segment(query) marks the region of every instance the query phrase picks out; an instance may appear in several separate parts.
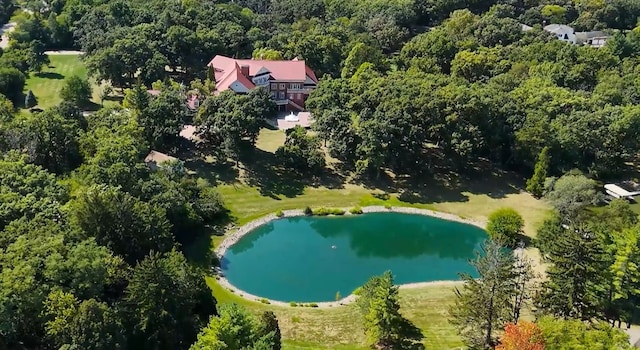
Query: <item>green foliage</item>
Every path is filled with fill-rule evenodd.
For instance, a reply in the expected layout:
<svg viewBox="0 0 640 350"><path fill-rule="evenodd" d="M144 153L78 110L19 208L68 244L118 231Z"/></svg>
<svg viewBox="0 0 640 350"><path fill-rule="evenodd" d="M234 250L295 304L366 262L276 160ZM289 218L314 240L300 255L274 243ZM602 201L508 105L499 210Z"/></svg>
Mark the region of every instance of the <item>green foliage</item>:
<svg viewBox="0 0 640 350"><path fill-rule="evenodd" d="M292 302L289 303L289 306L293 307L297 307L298 305L297 303L292 301Z"/></svg>
<svg viewBox="0 0 640 350"><path fill-rule="evenodd" d="M279 211L278 209L275 213L276 217L282 217L284 216L284 212L283 211L279 209Z"/></svg>
<svg viewBox="0 0 640 350"><path fill-rule="evenodd" d="M235 304L224 304L219 309L219 315L210 319L209 324L198 334L197 341L189 348L192 350L221 350L244 349L277 350L281 348L281 337L277 319L272 312L265 312L257 320L241 307Z"/></svg>
<svg viewBox="0 0 640 350"><path fill-rule="evenodd" d="M35 96L32 91L33 90L28 90L27 94L25 96L24 104L26 108L30 108L36 105L37 105L37 100Z"/></svg>
<svg viewBox="0 0 640 350"><path fill-rule="evenodd" d="M595 189L596 185L595 181L580 174L576 174L568 173L558 179L549 179L545 185L546 191L545 199L550 202L559 213L564 220L573 220L589 205L597 204L599 196Z"/></svg>
<svg viewBox="0 0 640 350"><path fill-rule="evenodd" d="M335 208L319 208L312 211L312 214L316 216L320 216L335 215L340 216L345 214L345 212L343 209Z"/></svg>
<svg viewBox="0 0 640 350"><path fill-rule="evenodd" d="M304 208L303 213L306 215L313 215L313 210L308 206Z"/></svg>
<svg viewBox="0 0 640 350"><path fill-rule="evenodd" d="M302 171L308 171L317 174L321 172L326 166L324 155L320 147L320 142L316 137L307 135L306 130L300 126L296 126L287 130L285 142L283 146L279 147L276 151L276 155L285 166Z"/></svg>
<svg viewBox="0 0 640 350"><path fill-rule="evenodd" d="M600 313L603 294L602 286L607 268L604 258L602 244L596 235L580 224L579 226L571 226L561 231L561 236L557 237L548 249L547 260L551 265L547 270L547 280L543 283L541 292L536 301L538 308L544 312L558 317L573 318L584 320L589 320Z"/></svg>
<svg viewBox="0 0 640 350"><path fill-rule="evenodd" d="M166 217L166 212L162 207L144 202L116 188L102 185L94 185L79 193L77 197L70 205L70 214L73 222L83 233L85 237L94 237L99 244L107 247L115 253L122 256L127 262L134 264L143 259L150 251L161 252L167 252L173 247L174 243L170 224Z"/></svg>
<svg viewBox="0 0 640 350"><path fill-rule="evenodd" d="M487 231L492 240L498 242L506 247L515 248L519 240L519 235L523 234L524 221L521 215L513 209L509 208L500 208L488 216Z"/></svg>
<svg viewBox="0 0 640 350"><path fill-rule="evenodd" d="M362 214L363 212L363 210L359 207L358 206L351 208L349 211L350 213L355 215Z"/></svg>
<svg viewBox="0 0 640 350"><path fill-rule="evenodd" d="M536 323L542 331L545 347L551 349L593 349L597 350L616 349L631 349L628 340L628 336L620 330L612 327L605 323L596 323L590 325L579 320L554 318L546 316L539 319Z"/></svg>
<svg viewBox="0 0 640 350"><path fill-rule="evenodd" d="M151 346L155 347L166 346L175 348L190 344L195 341L198 330L215 311L215 301L200 272L190 265L181 253L174 250L164 254L152 252L134 268L132 276L125 292L126 305L131 305L125 309L126 315L133 324L133 330L128 343L133 346L146 347Z"/></svg>
<svg viewBox="0 0 640 350"><path fill-rule="evenodd" d="M169 88L163 88L158 96L151 98L149 102L136 107L135 114L139 125L144 128L145 138L154 148L168 148L178 143L179 133L182 129L186 116L186 106L185 102L186 98L180 91Z"/></svg>
<svg viewBox="0 0 640 350"><path fill-rule="evenodd" d="M5 66L2 67L4 68L0 68L0 94L4 95L16 104L19 103L22 97L22 93L25 83L25 76L18 69Z"/></svg>
<svg viewBox="0 0 640 350"><path fill-rule="evenodd" d="M419 331L415 332L412 325L405 319L402 316L399 311L400 307L398 299L398 287L393 285L393 278L389 270L382 275L373 277L361 287L356 303L363 317L364 328L368 343L372 346L395 347L406 348L415 342L422 340L422 335Z"/></svg>
<svg viewBox="0 0 640 350"><path fill-rule="evenodd" d="M74 75L66 79L61 91L60 92L60 96L63 100L75 103L76 105L81 106L85 105L90 102L92 94L92 89L89 81L78 76Z"/></svg>
<svg viewBox="0 0 640 350"><path fill-rule="evenodd" d="M51 218L59 216L60 205L68 200L68 194L66 189L57 183L54 176L36 165L26 163L26 158L13 154L0 159L0 182L0 196L3 204L0 208L0 230L12 221L22 217L33 218L37 216Z"/></svg>
<svg viewBox="0 0 640 350"><path fill-rule="evenodd" d="M518 269L514 255L493 241L489 241L484 244L482 252L477 253L477 257L472 263L478 272L479 278L474 278L468 274L461 274L464 285L461 289L455 288L456 300L450 309L450 322L455 325L466 344L474 348L493 348L497 343L497 333L501 331L507 322L516 322L526 294L522 287L526 285L530 276L525 269Z"/></svg>
<svg viewBox="0 0 640 350"><path fill-rule="evenodd" d="M530 193L537 198L541 198L544 193L544 187L545 181L548 175L550 165L550 161L549 148L545 146L538 155L533 174L531 178L527 180L526 186L526 190Z"/></svg>

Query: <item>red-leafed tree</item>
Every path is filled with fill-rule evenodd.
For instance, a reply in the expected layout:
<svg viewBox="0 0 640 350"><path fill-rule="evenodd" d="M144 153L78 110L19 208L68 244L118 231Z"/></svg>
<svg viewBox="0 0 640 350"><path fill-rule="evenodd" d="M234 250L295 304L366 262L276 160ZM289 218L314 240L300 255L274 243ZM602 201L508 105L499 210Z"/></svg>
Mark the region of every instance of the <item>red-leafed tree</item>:
<svg viewBox="0 0 640 350"><path fill-rule="evenodd" d="M535 323L523 321L517 324L509 323L505 325L505 331L500 340L500 344L496 348L496 350L544 350L544 341L542 331Z"/></svg>

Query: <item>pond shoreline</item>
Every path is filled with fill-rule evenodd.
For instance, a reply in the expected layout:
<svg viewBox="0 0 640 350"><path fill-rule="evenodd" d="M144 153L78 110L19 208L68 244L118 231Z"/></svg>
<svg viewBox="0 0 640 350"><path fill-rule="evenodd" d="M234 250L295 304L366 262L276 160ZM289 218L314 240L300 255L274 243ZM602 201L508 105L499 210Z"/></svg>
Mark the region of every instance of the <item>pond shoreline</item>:
<svg viewBox="0 0 640 350"><path fill-rule="evenodd" d="M355 215L360 215L371 213L390 212L408 214L414 214L434 217L440 219L472 225L480 228L485 229L486 223L482 221L472 220L462 218L456 215L426 209L422 209L407 207L395 207L369 206L367 207L362 207L362 214L353 214L349 212L349 208L342 208L345 212L344 216ZM302 210L282 210L283 215L279 217L274 214L269 214L248 223L240 227L224 239L214 250L215 255L221 260L227 249L236 243L243 237L257 228L279 218L306 216ZM251 294L236 287L229 282L224 275L219 267L215 268L217 281L220 285L243 298L272 305L292 307L291 303L269 299ZM351 294L337 301L325 302L312 302L298 303L299 307L303 304L306 306L313 305L314 308L325 308L338 306L352 303L356 299L355 295ZM459 285L461 281L450 280L445 281L419 282L399 285L400 289L440 285L449 286Z"/></svg>

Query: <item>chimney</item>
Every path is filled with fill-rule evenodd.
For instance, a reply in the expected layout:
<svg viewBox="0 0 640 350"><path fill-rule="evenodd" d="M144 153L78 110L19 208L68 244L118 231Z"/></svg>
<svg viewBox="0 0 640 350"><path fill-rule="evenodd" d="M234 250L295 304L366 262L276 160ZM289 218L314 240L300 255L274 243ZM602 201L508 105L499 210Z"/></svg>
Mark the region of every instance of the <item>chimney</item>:
<svg viewBox="0 0 640 350"><path fill-rule="evenodd" d="M240 68L243 75L248 78L250 77L249 72L249 66L247 65L242 65Z"/></svg>

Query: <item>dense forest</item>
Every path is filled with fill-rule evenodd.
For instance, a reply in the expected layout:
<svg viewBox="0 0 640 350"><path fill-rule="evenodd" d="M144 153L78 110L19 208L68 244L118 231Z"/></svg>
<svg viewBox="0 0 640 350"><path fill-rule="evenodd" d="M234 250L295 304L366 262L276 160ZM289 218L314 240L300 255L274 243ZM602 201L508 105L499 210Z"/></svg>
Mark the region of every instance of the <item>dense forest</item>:
<svg viewBox="0 0 640 350"><path fill-rule="evenodd" d="M386 172L423 179L452 171L469 173L479 158L528 178L527 190L555 208L532 242L548 267L544 281L536 284L527 264L498 244L517 248L523 228L517 213L503 211L490 218L490 241L474 263L483 279L465 277L450 315L466 344L473 349L543 349L575 349L576 341L590 349L621 349L628 346L625 336L610 326L640 321L640 229L637 216L623 200L603 205L596 181L619 176L634 167L640 145L640 0L239 0L235 1L113 0L0 0L0 23L6 23L18 5L33 12L22 16L7 48L0 52L0 349L280 349L280 331L274 313L253 315L234 305L218 306L203 278L211 269L187 260L185 250L199 237L209 235L231 220L215 185L191 175L179 161L153 171L142 161L152 148L166 152L184 150L184 140L177 135L185 124L195 124L201 144L198 151L214 156L217 162L238 165L243 152L254 147L264 120L277 112L268 95L259 89L243 96L225 92L214 96L208 62L217 54L241 58L304 59L321 81L306 103L316 120L311 134L300 128L293 129L275 154L285 168L320 177L326 169L322 146L358 181L376 179ZM30 113L25 80L50 62L45 50L79 49L92 79L121 93L122 105L82 113L92 94L88 81L70 80L57 107ZM393 278L389 273L373 278L359 290L358 299L369 344L381 348L405 349L417 345L400 313ZM550 23L571 25L576 31L602 30L611 36L603 48L568 43L541 29ZM197 111L187 110L184 101L193 92L204 99ZM536 323L518 322L523 307L534 310ZM151 88L162 92L156 96L146 93Z"/></svg>

